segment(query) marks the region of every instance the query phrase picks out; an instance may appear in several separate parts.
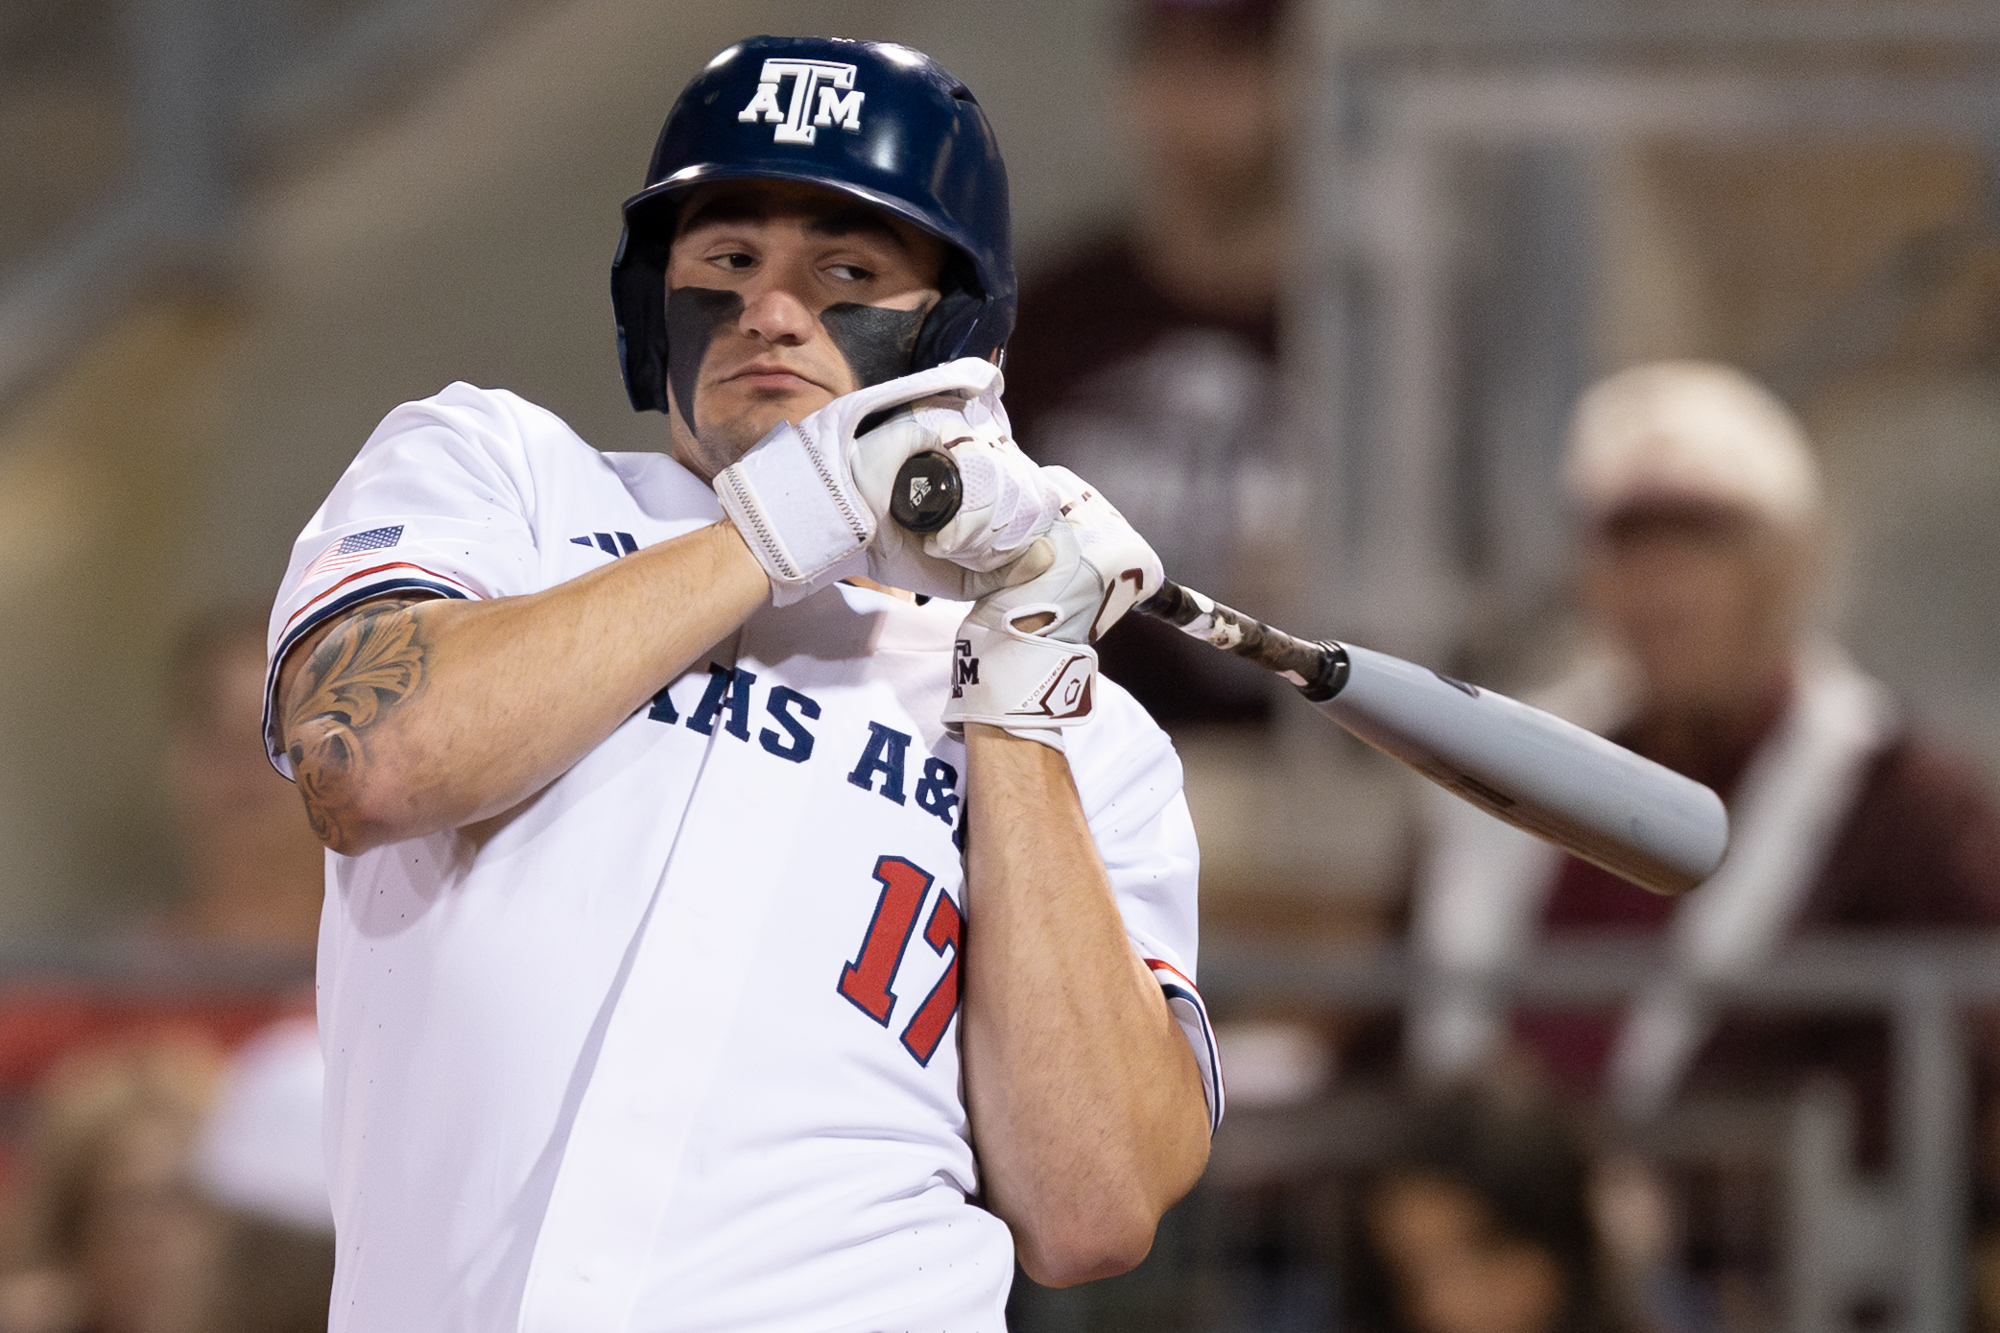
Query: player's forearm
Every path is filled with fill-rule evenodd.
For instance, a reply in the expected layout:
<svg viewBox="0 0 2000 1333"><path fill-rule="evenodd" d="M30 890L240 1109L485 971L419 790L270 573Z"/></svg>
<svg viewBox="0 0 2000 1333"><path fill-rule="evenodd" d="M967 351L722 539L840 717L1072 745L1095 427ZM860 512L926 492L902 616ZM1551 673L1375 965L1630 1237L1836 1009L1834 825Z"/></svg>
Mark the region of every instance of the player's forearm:
<svg viewBox="0 0 2000 1333"><path fill-rule="evenodd" d="M1047 748L976 724L968 726L968 912L962 1040L969 1112L986 1201L1012 1228L1024 1267L1038 1281L1062 1286L1122 1272L1144 1258L1160 1215L1190 1188L1207 1160L1206 1105L1195 1060L1154 979L1130 946L1063 758Z"/></svg>
<svg viewBox="0 0 2000 1333"><path fill-rule="evenodd" d="M285 744L314 828L333 850L353 854L384 843L475 822L510 809L560 775L704 650L728 635L768 596L768 582L732 527L719 524L646 550L541 593L481 602L441 601L368 603L299 647L285 662L277 700Z"/></svg>

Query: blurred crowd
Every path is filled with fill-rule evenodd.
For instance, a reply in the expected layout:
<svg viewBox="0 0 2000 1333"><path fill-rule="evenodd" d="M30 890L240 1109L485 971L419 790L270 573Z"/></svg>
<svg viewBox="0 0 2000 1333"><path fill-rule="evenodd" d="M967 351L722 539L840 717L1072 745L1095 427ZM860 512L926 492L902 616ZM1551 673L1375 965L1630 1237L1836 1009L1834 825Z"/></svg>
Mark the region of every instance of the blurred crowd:
<svg viewBox="0 0 2000 1333"><path fill-rule="evenodd" d="M263 608L222 608L192 620L161 681L171 720L161 776L178 837L179 896L157 912L125 923L62 969L27 969L0 990L0 1330L6 1333L301 1333L324 1328L335 1254L320 1138L323 1072L310 990L324 857L288 785L270 771L260 741L265 653Z"/></svg>
<svg viewBox="0 0 2000 1333"><path fill-rule="evenodd" d="M1988 942L2000 920L2000 812L1971 765L1930 736L1920 712L1858 666L1825 627L1835 525L1821 455L1791 406L1739 366L1670 359L1611 369L1575 401L1563 457L1574 605L1548 628L1547 676L1514 684L1525 697L1713 787L1730 806L1733 845L1718 874L1683 900L1652 897L1442 795L1405 786L1354 748L1329 761L1390 796L1401 855L1377 898L1277 922L1287 942L1381 949L1399 959L1408 995L1397 1005L1217 1005L1232 1103L1210 1178L1167 1220L1153 1258L1129 1277L1064 1294L1018 1284L1011 1317L1017 1329L1317 1328L1373 1333L1751 1333L1785 1324L1786 1229L1797 1223L1782 1125L1802 1090L1831 1088L1852 1122L1837 1170L1862 1183L1890 1180L1898 1160L1897 1034L1881 1012L1754 1015L1719 1007L1713 992L1751 979L1800 939ZM335 1250L319 1144L321 1070L310 984L322 882L319 844L261 749L264 610L249 606L198 617L162 680L172 724L161 779L179 841L180 895L156 915L124 924L76 966L29 971L0 987L0 1333L291 1333L323 1328ZM1118 224L1081 235L1029 274L1006 367L1013 427L1030 454L1093 478L1157 547L1173 577L1274 620L1294 605L1308 480L1288 444L1280 324L1283 277L1299 245L1288 37L1299 18L1279 0L1133 0L1121 31L1116 121L1140 184ZM1172 730L1188 761L1191 792L1245 789L1301 752L1279 683L1136 616L1103 645L1102 665ZM1962 1147L1967 1326L2000 1326L2000 1026L1962 1014L1971 1130ZM1234 848L1301 845L1289 813L1244 801L1204 878L1222 887L1204 929L1221 947L1266 945L1248 884L1331 875L1322 855L1233 860ZM1621 1002L1510 1004L1507 985L1546 947L1607 946L1653 965ZM1674 1138L1675 1115L1694 1105L1767 1107L1748 1129ZM1861 1287L1838 1313L1857 1329L1900 1320L1893 1292Z"/></svg>
<svg viewBox="0 0 2000 1333"><path fill-rule="evenodd" d="M1826 629L1837 532L1820 454L1791 407L1739 366L1674 359L1613 369L1573 402L1560 477L1570 529L1570 606L1544 623L1541 678L1500 682L1547 708L1716 789L1732 812L1732 849L1715 876L1683 900L1651 896L1449 798L1347 760L1398 791L1406 850L1364 911L1342 906L1337 930L1296 909L1276 922L1236 909L1271 883L1270 860L1237 866L1237 848L1297 838L1278 801L1233 805L1230 837L1204 843L1204 952L1388 947L1401 960L1408 998L1395 1007L1240 1003L1219 1034L1233 1107L1205 1185L1173 1215L1148 1266L1092 1295L1017 1289L1018 1327L1347 1327L1384 1333L1684 1333L1791 1326L1888 1326L1912 1316L1879 1270L1790 1310L1806 1232L1791 1109L1803 1095L1831 1095L1846 1118L1829 1170L1877 1189L1911 1167L1896 1094L1897 1040L1883 1012L1752 1013L1718 1006L1717 990L1750 981L1799 939L1987 943L2000 919L2000 815L1973 766L1934 739L1905 701L1859 668ZM1288 168L1298 151L1286 8L1273 0L1150 0L1132 7L1114 97L1139 186L1120 227L1079 239L1027 283L1009 363L1011 411L1024 448L1099 480L1161 552L1169 572L1226 602L1282 617L1300 574L1296 495L1311 484L1287 450L1279 328L1284 267L1299 241ZM1177 736L1191 791L1256 781L1216 770L1295 764L1301 713L1284 713L1270 682L1152 622L1122 626L1101 659ZM1972 1257L1962 1277L1968 1325L2000 1326L1985 1274L2000 1235L2000 1119L1995 1116L1996 1030L1979 1014L1962 1014L1973 1126L1955 1211ZM1509 1003L1508 984L1546 948L1602 947L1644 976L1621 1001ZM1697 1107L1764 1108L1732 1134L1689 1131ZM1382 1095L1391 1111L1372 1120L1352 1113Z"/></svg>

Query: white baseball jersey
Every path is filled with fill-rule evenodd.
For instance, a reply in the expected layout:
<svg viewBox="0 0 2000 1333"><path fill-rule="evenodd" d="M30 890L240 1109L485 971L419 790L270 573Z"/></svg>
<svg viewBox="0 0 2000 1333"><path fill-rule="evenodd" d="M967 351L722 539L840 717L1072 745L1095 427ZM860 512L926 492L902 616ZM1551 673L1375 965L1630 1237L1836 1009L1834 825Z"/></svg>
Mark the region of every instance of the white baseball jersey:
<svg viewBox="0 0 2000 1333"><path fill-rule="evenodd" d="M957 947L966 913L959 845L964 749L939 724L960 603L919 605L840 585L786 608L763 608L544 791L501 819L330 861L319 961L319 1011L327 1061L329 1174L340 1244L332 1329L372 1333L593 1333L617 1330L999 1330L1014 1259L1006 1226L967 1200L978 1185L959 1080ZM300 538L271 623L272 662L325 617L392 590L482 599L535 592L720 517L710 488L664 454L599 455L552 415L510 394L459 385L388 415ZM1171 744L1124 692L1106 684L1095 720L1068 733L1069 760L1133 946L1150 961L1197 1053L1215 1116L1221 1104L1212 1046L1194 986L1196 849Z"/></svg>

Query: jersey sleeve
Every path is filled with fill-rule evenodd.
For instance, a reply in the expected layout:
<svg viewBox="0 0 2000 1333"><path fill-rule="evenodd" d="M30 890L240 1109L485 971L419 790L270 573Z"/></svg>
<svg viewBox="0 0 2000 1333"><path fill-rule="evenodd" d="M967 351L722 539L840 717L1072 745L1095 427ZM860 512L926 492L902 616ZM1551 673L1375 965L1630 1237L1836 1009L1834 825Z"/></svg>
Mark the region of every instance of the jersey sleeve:
<svg viewBox="0 0 2000 1333"><path fill-rule="evenodd" d="M1191 1044L1202 1076L1212 1129L1220 1124L1223 1108L1222 1076L1209 1017L1195 982L1198 935L1198 848L1183 791L1181 765L1169 739L1128 693L1099 676L1100 703L1090 725L1069 731L1065 744L1086 817L1107 870L1129 938L1159 982L1173 1014Z"/></svg>
<svg viewBox="0 0 2000 1333"><path fill-rule="evenodd" d="M527 591L540 563L529 517L536 499L521 415L533 408L513 395L457 383L430 399L400 405L381 422L296 542L270 621L265 714L265 740L272 763L289 778L289 760L271 734L271 708L277 673L288 651L322 622L366 600L394 593L478 600Z"/></svg>

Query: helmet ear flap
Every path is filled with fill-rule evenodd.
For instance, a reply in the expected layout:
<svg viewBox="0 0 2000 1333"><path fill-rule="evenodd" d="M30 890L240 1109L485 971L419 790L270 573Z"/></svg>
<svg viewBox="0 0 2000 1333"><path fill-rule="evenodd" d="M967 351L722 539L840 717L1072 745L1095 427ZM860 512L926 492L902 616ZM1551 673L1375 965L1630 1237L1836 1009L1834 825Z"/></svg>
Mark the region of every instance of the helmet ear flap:
<svg viewBox="0 0 2000 1333"><path fill-rule="evenodd" d="M629 400L636 411L669 411L667 384L667 329L665 305L666 268L676 208L658 205L630 216L612 270L612 294L616 318L620 365Z"/></svg>
<svg viewBox="0 0 2000 1333"><path fill-rule="evenodd" d="M971 261L961 252L954 250L947 260L941 279L942 296L921 327L912 359L912 369L921 370L966 356L988 358L1002 347L1012 330L1014 308L1011 302L994 303L980 289Z"/></svg>
<svg viewBox="0 0 2000 1333"><path fill-rule="evenodd" d="M997 344L979 337L987 304L974 294L961 289L946 292L929 313L919 333L911 363L913 369L921 370L966 356L988 356Z"/></svg>

